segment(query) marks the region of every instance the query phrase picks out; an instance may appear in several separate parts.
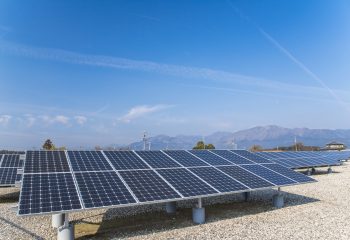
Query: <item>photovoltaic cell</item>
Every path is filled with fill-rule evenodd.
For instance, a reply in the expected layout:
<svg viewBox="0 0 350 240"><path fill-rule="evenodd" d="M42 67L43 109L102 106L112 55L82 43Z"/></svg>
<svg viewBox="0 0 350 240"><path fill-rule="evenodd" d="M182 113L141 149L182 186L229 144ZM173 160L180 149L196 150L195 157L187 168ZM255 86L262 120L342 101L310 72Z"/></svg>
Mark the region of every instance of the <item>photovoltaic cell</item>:
<svg viewBox="0 0 350 240"><path fill-rule="evenodd" d="M285 185L295 184L297 182L292 180L277 173L270 170L269 169L259 165L255 164L256 165L243 165L242 167L247 170L259 176L260 176L276 185L280 186Z"/></svg>
<svg viewBox="0 0 350 240"><path fill-rule="evenodd" d="M244 157L256 163L272 163L271 161L262 157L257 154L252 153L245 150L230 150L234 153Z"/></svg>
<svg viewBox="0 0 350 240"><path fill-rule="evenodd" d="M136 201L118 176L114 171L109 172L87 172L75 173L75 175L85 208L94 208L108 206L113 206L134 203L136 203Z"/></svg>
<svg viewBox="0 0 350 240"><path fill-rule="evenodd" d="M16 180L17 174L17 168L0 168L0 185L7 186L14 185Z"/></svg>
<svg viewBox="0 0 350 240"><path fill-rule="evenodd" d="M70 160L73 170L74 171L94 171L113 170L109 163L108 162L100 151L68 151L69 160Z"/></svg>
<svg viewBox="0 0 350 240"><path fill-rule="evenodd" d="M114 168L118 170L137 169L149 169L149 168L134 152L130 151L104 151L105 154L110 161L114 167Z"/></svg>
<svg viewBox="0 0 350 240"><path fill-rule="evenodd" d="M179 163L186 167L203 166L207 166L209 165L191 154L184 150L166 150L168 151L164 151L164 152Z"/></svg>
<svg viewBox="0 0 350 240"><path fill-rule="evenodd" d="M227 165L233 165L232 163L218 156L207 150L191 150L190 153L191 153L198 157L209 164L214 166Z"/></svg>
<svg viewBox="0 0 350 240"><path fill-rule="evenodd" d="M80 209L82 208L73 180L71 173L53 173L49 174L24 174L19 202L19 215L38 214L68 211Z"/></svg>
<svg viewBox="0 0 350 240"><path fill-rule="evenodd" d="M69 165L64 151L27 151L24 169L24 173L39 173L60 172L70 172Z"/></svg>
<svg viewBox="0 0 350 240"><path fill-rule="evenodd" d="M161 178L152 170L136 170L132 171L118 171L124 180L141 203L142 202L155 201L172 199L181 198L181 196L175 191Z"/></svg>
<svg viewBox="0 0 350 240"><path fill-rule="evenodd" d="M187 170L183 168L180 168L176 169L165 169L157 170L157 172L161 174L172 186L184 196L187 197L201 195L205 195L217 193L217 191L215 190L207 184Z"/></svg>
<svg viewBox="0 0 350 240"><path fill-rule="evenodd" d="M248 189L248 188L230 177L221 172L213 167L199 167L197 168L189 168L190 171L194 173L202 179L221 192L231 192L244 190Z"/></svg>
<svg viewBox="0 0 350 240"><path fill-rule="evenodd" d="M160 151L136 151L137 154L152 167L155 168L166 168L181 167L180 165L170 158Z"/></svg>
<svg viewBox="0 0 350 240"><path fill-rule="evenodd" d="M299 173L287 168L277 164L264 164L262 165L285 176L295 181L300 183L309 182L315 182L315 180L311 178L306 176L303 174Z"/></svg>
<svg viewBox="0 0 350 240"><path fill-rule="evenodd" d="M246 185L247 186L252 189L255 189L269 187L275 186L274 185L259 177L237 166L223 166L218 168L230 176Z"/></svg>
<svg viewBox="0 0 350 240"><path fill-rule="evenodd" d="M19 168L23 167L23 160L20 160L20 155L4 155L3 159L1 163L0 167L8 167Z"/></svg>
<svg viewBox="0 0 350 240"><path fill-rule="evenodd" d="M254 162L250 161L245 158L227 150L209 150L212 152L224 158L233 163L238 165L245 164L254 164Z"/></svg>

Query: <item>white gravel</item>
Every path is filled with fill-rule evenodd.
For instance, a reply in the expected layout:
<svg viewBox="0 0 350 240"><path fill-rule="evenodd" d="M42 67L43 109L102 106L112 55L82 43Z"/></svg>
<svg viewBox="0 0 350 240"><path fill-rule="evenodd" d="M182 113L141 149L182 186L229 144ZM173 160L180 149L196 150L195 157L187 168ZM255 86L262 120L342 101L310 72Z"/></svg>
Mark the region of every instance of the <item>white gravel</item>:
<svg viewBox="0 0 350 240"><path fill-rule="evenodd" d="M249 202L243 202L242 195L234 195L205 199L204 203L207 213L207 223L202 225L194 225L191 220L191 208L193 201L185 201L178 204L179 210L175 216L167 216L163 211L164 206L160 204L129 208L97 210L70 214L70 218L75 224L100 223L99 233L91 238L98 239L174 239L320 239L350 240L350 163L345 165L333 168L334 174L325 174L325 168L322 173L312 176L319 182L310 184L300 185L283 188L286 198L285 207L281 209L272 208L271 200L274 190L263 191L253 193ZM23 217L17 217L15 212L10 209L18 203L18 189L10 188L0 188L0 239L56 239L56 230L51 229L51 216Z"/></svg>

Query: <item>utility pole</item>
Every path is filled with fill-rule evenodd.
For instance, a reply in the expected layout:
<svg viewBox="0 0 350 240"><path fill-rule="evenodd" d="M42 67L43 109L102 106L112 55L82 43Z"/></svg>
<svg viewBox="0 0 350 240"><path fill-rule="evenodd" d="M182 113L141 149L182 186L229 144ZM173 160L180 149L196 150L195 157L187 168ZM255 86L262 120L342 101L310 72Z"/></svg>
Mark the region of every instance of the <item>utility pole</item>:
<svg viewBox="0 0 350 240"><path fill-rule="evenodd" d="M143 138L143 151L145 151L147 146L147 133L148 132L144 131Z"/></svg>

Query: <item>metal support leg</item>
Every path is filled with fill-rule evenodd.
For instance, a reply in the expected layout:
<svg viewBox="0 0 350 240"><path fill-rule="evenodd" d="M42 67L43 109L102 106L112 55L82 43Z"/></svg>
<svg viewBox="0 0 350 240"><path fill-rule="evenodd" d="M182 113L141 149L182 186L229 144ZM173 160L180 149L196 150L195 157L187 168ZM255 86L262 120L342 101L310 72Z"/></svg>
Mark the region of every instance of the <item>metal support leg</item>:
<svg viewBox="0 0 350 240"><path fill-rule="evenodd" d="M281 191L280 186L278 189L278 193L273 196L273 206L277 208L282 208L284 205L284 197Z"/></svg>
<svg viewBox="0 0 350 240"><path fill-rule="evenodd" d="M52 226L53 228L57 228L64 225L65 219L65 214L56 214L52 215Z"/></svg>
<svg viewBox="0 0 350 240"><path fill-rule="evenodd" d="M306 171L307 176L310 176L311 175L311 171L308 167L307 173Z"/></svg>
<svg viewBox="0 0 350 240"><path fill-rule="evenodd" d="M327 171L328 174L332 173L332 168L330 166Z"/></svg>
<svg viewBox="0 0 350 240"><path fill-rule="evenodd" d="M205 208L202 207L202 199L200 198L199 197L197 206L192 209L192 214L193 222L197 224L201 224L205 223Z"/></svg>
<svg viewBox="0 0 350 240"><path fill-rule="evenodd" d="M250 194L252 193L248 192L245 192L243 193L244 199L245 200L243 201L248 202L250 198Z"/></svg>
<svg viewBox="0 0 350 240"><path fill-rule="evenodd" d="M68 214L63 214L65 215L64 219L65 219L63 226L61 226L58 228L58 232L57 239L60 240L74 240L74 225L69 223Z"/></svg>
<svg viewBox="0 0 350 240"><path fill-rule="evenodd" d="M165 208L166 206L166 213L169 214L175 214L176 212L176 202L167 202Z"/></svg>
<svg viewBox="0 0 350 240"><path fill-rule="evenodd" d="M316 173L316 169L314 167L311 169L311 173L314 174Z"/></svg>

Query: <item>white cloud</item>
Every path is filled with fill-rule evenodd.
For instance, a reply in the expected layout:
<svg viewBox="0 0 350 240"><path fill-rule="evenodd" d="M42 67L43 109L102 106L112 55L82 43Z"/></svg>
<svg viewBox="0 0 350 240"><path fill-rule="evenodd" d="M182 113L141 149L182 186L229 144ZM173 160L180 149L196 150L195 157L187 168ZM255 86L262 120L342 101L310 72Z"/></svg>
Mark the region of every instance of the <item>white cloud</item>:
<svg viewBox="0 0 350 240"><path fill-rule="evenodd" d="M87 121L87 118L84 116L75 116L74 118L76 122L80 125L84 125Z"/></svg>
<svg viewBox="0 0 350 240"><path fill-rule="evenodd" d="M8 124L12 117L13 116L7 115L0 115L0 125L4 125L4 126Z"/></svg>
<svg viewBox="0 0 350 240"><path fill-rule="evenodd" d="M27 127L32 127L35 123L37 119L37 118L30 114L26 114L25 116L26 120L26 123Z"/></svg>
<svg viewBox="0 0 350 240"><path fill-rule="evenodd" d="M47 115L43 115L39 117L44 123L48 125L51 124L57 123L65 125L68 125L69 123L69 119L70 121L69 117L67 117L63 115L59 115L52 117Z"/></svg>
<svg viewBox="0 0 350 240"><path fill-rule="evenodd" d="M152 113L158 112L165 109L172 107L172 105L168 105L160 104L159 105L149 106L146 105L136 106L130 109L127 114L126 114L118 119L120 121L127 123L131 122L131 121L145 116Z"/></svg>

